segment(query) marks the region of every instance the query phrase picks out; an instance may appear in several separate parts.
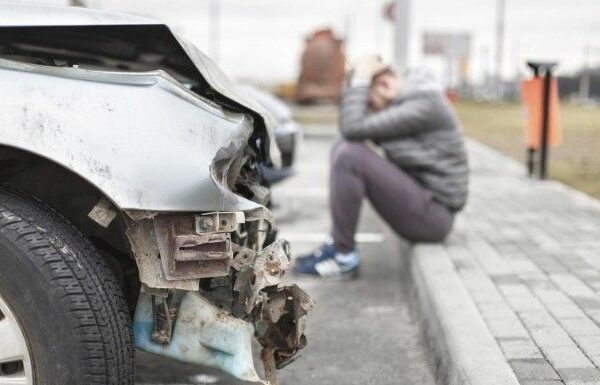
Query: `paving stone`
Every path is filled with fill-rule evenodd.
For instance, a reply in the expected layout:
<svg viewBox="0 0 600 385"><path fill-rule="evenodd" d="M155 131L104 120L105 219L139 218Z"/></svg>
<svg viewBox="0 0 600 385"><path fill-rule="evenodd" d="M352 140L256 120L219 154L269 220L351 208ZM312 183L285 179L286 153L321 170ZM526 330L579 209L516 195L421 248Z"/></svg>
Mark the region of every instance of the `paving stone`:
<svg viewBox="0 0 600 385"><path fill-rule="evenodd" d="M525 380L520 382L521 385L561 385L565 384L562 381L558 380L552 381L551 379L550 381L546 380Z"/></svg>
<svg viewBox="0 0 600 385"><path fill-rule="evenodd" d="M481 313L485 319L489 319L494 318L494 319L507 318L512 318L517 320L518 318L515 312L511 309L509 305L504 302L492 302L490 303L482 303L478 304L478 308Z"/></svg>
<svg viewBox="0 0 600 385"><path fill-rule="evenodd" d="M555 381L549 380L524 380L519 383L522 385L560 385L564 384L562 381L558 380L553 380Z"/></svg>
<svg viewBox="0 0 600 385"><path fill-rule="evenodd" d="M497 284L519 284L522 282L521 281L520 277L516 274L499 274L497 275L490 275L491 279Z"/></svg>
<svg viewBox="0 0 600 385"><path fill-rule="evenodd" d="M583 352L590 358L595 356L600 358L600 336L590 336L580 335L578 336L574 336L574 340Z"/></svg>
<svg viewBox="0 0 600 385"><path fill-rule="evenodd" d="M594 298L596 297L596 293L582 281L579 278L572 274L551 274L550 276L551 280L557 284L565 293L572 297L579 297Z"/></svg>
<svg viewBox="0 0 600 385"><path fill-rule="evenodd" d="M544 310L530 311L526 311L520 312L518 314L524 325L529 329L552 328L558 328L561 326L559 324L551 314Z"/></svg>
<svg viewBox="0 0 600 385"><path fill-rule="evenodd" d="M590 360L586 357L576 345L571 346L551 347L541 347L543 353L551 364L553 368L557 369L570 368L593 368L594 366Z"/></svg>
<svg viewBox="0 0 600 385"><path fill-rule="evenodd" d="M572 336L587 336L600 335L600 328L592 321L588 317L584 318L576 318L562 319L559 321L566 331Z"/></svg>
<svg viewBox="0 0 600 385"><path fill-rule="evenodd" d="M513 317L491 318L484 317L485 321L493 336L497 338L528 338L529 334L516 315Z"/></svg>
<svg viewBox="0 0 600 385"><path fill-rule="evenodd" d="M526 285L522 284L500 284L498 287L512 308L517 311L528 311L540 309L543 309L543 305L532 293Z"/></svg>
<svg viewBox="0 0 600 385"><path fill-rule="evenodd" d="M596 355L598 356L589 356L589 359L593 362L596 367L600 367L600 355Z"/></svg>
<svg viewBox="0 0 600 385"><path fill-rule="evenodd" d="M584 318L587 314L573 302L567 302L565 303L554 303L546 304L546 306L553 316L559 319L580 318Z"/></svg>
<svg viewBox="0 0 600 385"><path fill-rule="evenodd" d="M589 316L595 323L600 325L600 309L585 309L585 314Z"/></svg>
<svg viewBox="0 0 600 385"><path fill-rule="evenodd" d="M473 298L477 303L504 302L504 299L497 287L489 277L481 269L475 268L477 269L463 269L458 272L462 278L464 284Z"/></svg>
<svg viewBox="0 0 600 385"><path fill-rule="evenodd" d="M535 344L531 339L527 338L502 338L497 340L498 341L505 356L507 360L526 359L541 359L543 358L542 354Z"/></svg>
<svg viewBox="0 0 600 385"><path fill-rule="evenodd" d="M545 359L528 359L524 360L508 360L519 381L526 380L559 380L560 378L556 372Z"/></svg>
<svg viewBox="0 0 600 385"><path fill-rule="evenodd" d="M585 368L562 368L556 369L562 380L568 383L571 382L571 383L579 381L579 382L587 384L587 383L600 382L600 372L597 368L591 367Z"/></svg>
<svg viewBox="0 0 600 385"><path fill-rule="evenodd" d="M600 310L600 301L596 298L585 297L577 296L573 296L572 298L575 303L585 311L596 310Z"/></svg>
<svg viewBox="0 0 600 385"><path fill-rule="evenodd" d="M554 284L551 282L547 281L543 283L533 284L528 284L528 285L537 297L545 304L552 304L556 303L560 304L567 303L572 303L568 296L566 295Z"/></svg>
<svg viewBox="0 0 600 385"><path fill-rule="evenodd" d="M529 331L532 337L536 344L542 348L547 347L572 346L575 344L568 334L563 329L559 327L549 328L530 329Z"/></svg>

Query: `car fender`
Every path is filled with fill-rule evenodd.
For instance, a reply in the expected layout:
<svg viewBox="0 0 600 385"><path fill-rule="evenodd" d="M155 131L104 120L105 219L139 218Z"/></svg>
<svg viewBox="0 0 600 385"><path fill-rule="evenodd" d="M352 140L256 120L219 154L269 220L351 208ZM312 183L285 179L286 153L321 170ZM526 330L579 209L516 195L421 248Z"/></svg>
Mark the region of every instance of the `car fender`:
<svg viewBox="0 0 600 385"><path fill-rule="evenodd" d="M0 103L0 144L25 150L56 162L84 178L99 189L120 209L158 211L250 210L256 208L257 204L231 192L216 179L215 161L234 157L246 144L253 130L252 118L248 114L229 112L188 90L163 71L136 73L87 70L73 67L51 67L0 59L0 77L2 85L2 99Z"/></svg>

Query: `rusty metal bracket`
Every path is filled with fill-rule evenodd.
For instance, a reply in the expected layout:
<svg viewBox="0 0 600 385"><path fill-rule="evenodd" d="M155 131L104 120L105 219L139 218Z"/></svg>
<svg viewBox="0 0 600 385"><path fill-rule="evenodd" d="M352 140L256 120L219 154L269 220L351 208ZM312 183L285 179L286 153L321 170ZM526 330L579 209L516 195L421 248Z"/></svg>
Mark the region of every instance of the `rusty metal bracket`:
<svg viewBox="0 0 600 385"><path fill-rule="evenodd" d="M261 309L261 317L256 323L256 337L265 348L270 346L277 369L283 368L294 360L298 351L305 347L307 342L305 337L306 315L315 305L314 301L301 289L297 285L278 288L275 292L269 292L267 300L263 302Z"/></svg>
<svg viewBox="0 0 600 385"><path fill-rule="evenodd" d="M240 224L245 222L245 217L243 212L211 212L195 216L195 230L197 234L218 233L230 233L236 231L239 225Z"/></svg>
<svg viewBox="0 0 600 385"><path fill-rule="evenodd" d="M174 325L179 307L180 301L180 296L176 292L171 292L164 296L152 295L153 319L153 330L150 337L153 341L163 345L169 344L171 342Z"/></svg>
<svg viewBox="0 0 600 385"><path fill-rule="evenodd" d="M233 254L231 246L231 232L238 228L239 220L237 213L221 213L217 212L198 216L186 215L157 215L153 220L164 273L167 280L195 279L224 276L228 275Z"/></svg>
<svg viewBox="0 0 600 385"><path fill-rule="evenodd" d="M273 243L261 251L257 253L254 263L243 266L239 272L234 287L234 291L240 294L235 308L237 313L250 314L252 309L266 298L265 293L261 291L266 288L279 285L290 266L290 260L289 243L284 240L278 240Z"/></svg>

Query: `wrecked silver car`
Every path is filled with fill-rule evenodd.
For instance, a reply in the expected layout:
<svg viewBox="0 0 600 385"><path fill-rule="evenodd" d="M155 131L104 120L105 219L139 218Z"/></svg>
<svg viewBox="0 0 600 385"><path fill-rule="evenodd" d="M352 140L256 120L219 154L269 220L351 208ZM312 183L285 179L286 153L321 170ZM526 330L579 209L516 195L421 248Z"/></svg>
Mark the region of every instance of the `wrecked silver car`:
<svg viewBox="0 0 600 385"><path fill-rule="evenodd" d="M266 380L276 383L276 370L291 362L305 343L305 316L314 303L299 287L281 284L290 264L289 244L278 238L269 207L270 192L262 180L259 164L274 165L280 157L272 139L272 119L257 103L240 93L204 54L160 23L140 17L82 9L1 2L0 7L0 291L0 384L133 384L133 352L136 348L188 362L216 367L246 381L260 381L253 363L251 343L254 336L261 344Z"/></svg>

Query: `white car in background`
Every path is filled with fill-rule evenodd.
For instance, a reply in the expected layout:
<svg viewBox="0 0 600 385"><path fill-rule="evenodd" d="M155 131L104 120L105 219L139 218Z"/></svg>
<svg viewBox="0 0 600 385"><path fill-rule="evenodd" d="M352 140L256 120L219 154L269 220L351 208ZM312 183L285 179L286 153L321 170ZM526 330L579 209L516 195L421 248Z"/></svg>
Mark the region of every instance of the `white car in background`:
<svg viewBox="0 0 600 385"><path fill-rule="evenodd" d="M283 101L272 94L262 89L249 85L241 85L240 90L246 93L256 100L265 109L271 114L275 121L274 130L276 142L281 154L281 165L276 167L265 165L261 165L262 172L264 177L269 184L274 184L294 174L294 163L302 135L301 127L293 118L291 109Z"/></svg>

